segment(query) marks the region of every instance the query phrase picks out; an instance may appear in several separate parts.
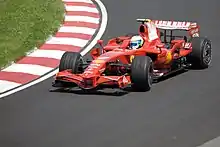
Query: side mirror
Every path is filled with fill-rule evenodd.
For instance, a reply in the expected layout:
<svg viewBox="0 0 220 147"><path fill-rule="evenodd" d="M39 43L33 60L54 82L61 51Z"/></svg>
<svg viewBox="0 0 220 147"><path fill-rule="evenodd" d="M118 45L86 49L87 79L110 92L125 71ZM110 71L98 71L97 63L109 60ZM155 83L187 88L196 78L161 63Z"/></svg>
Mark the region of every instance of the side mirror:
<svg viewBox="0 0 220 147"><path fill-rule="evenodd" d="M104 51L103 40L98 40L97 42L100 46L101 47L100 50L101 48L101 53L105 52Z"/></svg>
<svg viewBox="0 0 220 147"><path fill-rule="evenodd" d="M91 54L95 55L99 54L99 48L95 48L91 50Z"/></svg>
<svg viewBox="0 0 220 147"><path fill-rule="evenodd" d="M94 60L95 59L100 55L100 53L99 48L94 48L93 50L92 48L91 55Z"/></svg>
<svg viewBox="0 0 220 147"><path fill-rule="evenodd" d="M103 40L99 40L96 42L102 46L103 44Z"/></svg>

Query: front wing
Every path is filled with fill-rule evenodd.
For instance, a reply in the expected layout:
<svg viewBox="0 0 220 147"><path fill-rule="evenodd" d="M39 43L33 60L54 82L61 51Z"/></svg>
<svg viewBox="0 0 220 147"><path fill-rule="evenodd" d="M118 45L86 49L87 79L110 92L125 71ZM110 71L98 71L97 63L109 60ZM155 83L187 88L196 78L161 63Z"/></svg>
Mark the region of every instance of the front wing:
<svg viewBox="0 0 220 147"><path fill-rule="evenodd" d="M97 86L106 85L114 85L120 87L118 88L123 88L131 84L130 76L129 75L115 76L96 75L90 76L92 75L78 74L73 74L67 71L62 71L64 72L59 72L55 77L55 83L52 85L55 87L66 87L66 85L76 85L82 89L93 89L99 87ZM62 83L64 84L59 84ZM72 86L68 86L70 87Z"/></svg>

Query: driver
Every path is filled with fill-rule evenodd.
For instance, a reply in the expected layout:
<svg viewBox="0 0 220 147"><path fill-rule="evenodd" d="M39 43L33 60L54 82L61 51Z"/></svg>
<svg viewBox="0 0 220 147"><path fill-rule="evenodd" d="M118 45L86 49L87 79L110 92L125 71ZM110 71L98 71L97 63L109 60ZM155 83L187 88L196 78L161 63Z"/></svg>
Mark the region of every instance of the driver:
<svg viewBox="0 0 220 147"><path fill-rule="evenodd" d="M130 48L133 49L138 49L142 47L144 43L144 39L140 36L139 35L137 36L133 36L130 41Z"/></svg>

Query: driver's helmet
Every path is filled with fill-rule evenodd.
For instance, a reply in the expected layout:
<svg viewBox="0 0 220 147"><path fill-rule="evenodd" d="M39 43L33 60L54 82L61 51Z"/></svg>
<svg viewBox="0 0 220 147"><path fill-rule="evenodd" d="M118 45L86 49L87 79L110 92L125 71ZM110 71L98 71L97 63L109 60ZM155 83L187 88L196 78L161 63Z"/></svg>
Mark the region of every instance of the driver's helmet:
<svg viewBox="0 0 220 147"><path fill-rule="evenodd" d="M140 36L133 36L130 41L130 48L133 49L137 49L143 46L144 42L144 39Z"/></svg>

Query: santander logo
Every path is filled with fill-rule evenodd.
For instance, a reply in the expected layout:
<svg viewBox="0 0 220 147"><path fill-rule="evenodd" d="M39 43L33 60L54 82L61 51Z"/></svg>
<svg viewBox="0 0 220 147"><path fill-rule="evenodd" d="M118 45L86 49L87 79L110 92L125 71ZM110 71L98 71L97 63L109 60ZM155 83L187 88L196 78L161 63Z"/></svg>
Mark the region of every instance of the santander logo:
<svg viewBox="0 0 220 147"><path fill-rule="evenodd" d="M165 28L168 29L168 28L173 29L188 29L190 27L191 23L192 22L187 22L173 21L161 21L163 20L159 21L161 20L156 20L155 23L156 26L161 28Z"/></svg>

